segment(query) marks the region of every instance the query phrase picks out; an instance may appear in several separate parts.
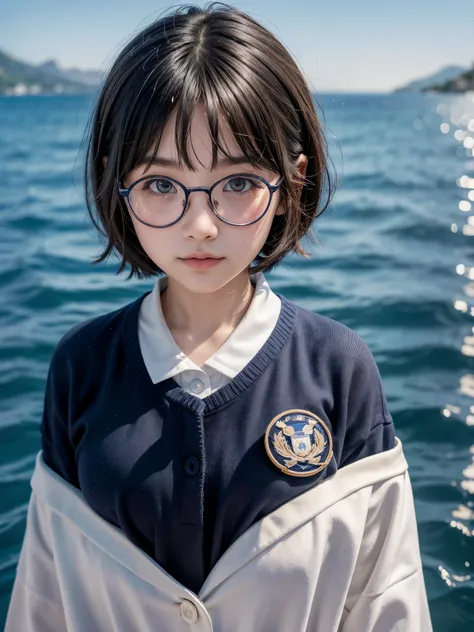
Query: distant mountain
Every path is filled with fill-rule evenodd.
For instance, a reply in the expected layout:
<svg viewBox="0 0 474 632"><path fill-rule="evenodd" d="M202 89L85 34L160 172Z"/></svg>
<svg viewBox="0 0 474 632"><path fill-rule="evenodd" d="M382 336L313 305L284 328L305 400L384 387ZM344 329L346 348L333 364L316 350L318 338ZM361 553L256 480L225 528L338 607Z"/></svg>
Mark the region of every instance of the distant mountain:
<svg viewBox="0 0 474 632"><path fill-rule="evenodd" d="M457 77L468 70L467 68L453 65L441 69L434 73L418 80L413 81L404 86L397 88L392 92L407 92L405 91L420 92L426 90L437 84L442 84Z"/></svg>
<svg viewBox="0 0 474 632"><path fill-rule="evenodd" d="M103 74L99 71L85 71L77 69L61 69L53 59L38 65L33 65L15 59L0 50L0 95L79 93L95 92L103 79Z"/></svg>
<svg viewBox="0 0 474 632"><path fill-rule="evenodd" d="M59 68L55 60L49 60L36 67L45 70L51 74L70 81L93 86L99 86L103 78L104 74L102 71L96 70L84 70L75 68L69 69L63 69Z"/></svg>
<svg viewBox="0 0 474 632"><path fill-rule="evenodd" d="M474 61L471 68L471 69L463 72L457 76L446 81L437 83L433 85L429 88L430 91L439 92L443 92L464 93L468 91L474 91Z"/></svg>

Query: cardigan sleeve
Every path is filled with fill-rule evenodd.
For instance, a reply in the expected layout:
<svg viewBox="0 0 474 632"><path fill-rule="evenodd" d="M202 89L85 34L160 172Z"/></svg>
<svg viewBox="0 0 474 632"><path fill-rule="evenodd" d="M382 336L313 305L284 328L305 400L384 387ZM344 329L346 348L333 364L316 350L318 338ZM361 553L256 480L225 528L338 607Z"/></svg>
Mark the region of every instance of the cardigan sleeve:
<svg viewBox="0 0 474 632"><path fill-rule="evenodd" d="M62 603L52 545L49 521L50 517L47 509L33 491L28 506L26 530L20 554L7 615L5 632L62 632L68 630Z"/></svg>
<svg viewBox="0 0 474 632"><path fill-rule="evenodd" d="M80 386L74 385L73 376L72 360L75 355L67 342L71 334L67 334L56 346L49 367L46 384L42 417L40 427L43 456L45 463L65 480L79 488L74 447L70 438L69 425L72 389Z"/></svg>
<svg viewBox="0 0 474 632"><path fill-rule="evenodd" d="M407 632L432 632L432 628L421 561L413 496L408 471L402 474L373 486L370 504L365 520L364 534L344 610L345 617L339 632L352 632L356 630L367 632L386 632L400 630Z"/></svg>
<svg viewBox="0 0 474 632"><path fill-rule="evenodd" d="M395 445L395 431L392 417L389 410L378 366L370 348L364 340L351 332L347 346L351 348L350 353L345 353L340 360L338 372L334 379L334 383L337 401L337 411L336 416L339 436L344 438L338 447L338 467L343 467L368 456L392 449Z"/></svg>

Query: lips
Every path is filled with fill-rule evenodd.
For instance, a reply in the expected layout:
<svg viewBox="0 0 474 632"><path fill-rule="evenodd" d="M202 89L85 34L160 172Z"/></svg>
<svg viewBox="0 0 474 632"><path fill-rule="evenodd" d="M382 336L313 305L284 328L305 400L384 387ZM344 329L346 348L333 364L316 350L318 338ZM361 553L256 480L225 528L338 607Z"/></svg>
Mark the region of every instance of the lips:
<svg viewBox="0 0 474 632"><path fill-rule="evenodd" d="M199 270L199 269L204 270L217 266L218 263L224 259L223 257L219 258L213 257L190 257L181 259L186 266Z"/></svg>
<svg viewBox="0 0 474 632"><path fill-rule="evenodd" d="M187 257L182 258L186 260L193 259L201 260L208 259L221 259L224 257L219 257L212 255L199 255L195 254L197 255L192 255L188 257Z"/></svg>

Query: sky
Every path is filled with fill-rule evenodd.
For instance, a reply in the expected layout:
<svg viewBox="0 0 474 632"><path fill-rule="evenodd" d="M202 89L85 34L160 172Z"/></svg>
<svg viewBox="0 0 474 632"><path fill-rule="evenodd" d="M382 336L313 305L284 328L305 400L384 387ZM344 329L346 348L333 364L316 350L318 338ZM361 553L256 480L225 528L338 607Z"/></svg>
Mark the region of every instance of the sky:
<svg viewBox="0 0 474 632"><path fill-rule="evenodd" d="M250 14L280 39L300 65L314 92L386 92L452 64L470 67L474 60L474 46L469 26L474 23L474 0L286 0L250 0L228 3ZM54 59L63 68L107 69L122 47L140 30L158 18L164 10L186 2L149 0L0 0L0 49L19 60L35 64ZM207 3L198 0L189 4L203 6Z"/></svg>

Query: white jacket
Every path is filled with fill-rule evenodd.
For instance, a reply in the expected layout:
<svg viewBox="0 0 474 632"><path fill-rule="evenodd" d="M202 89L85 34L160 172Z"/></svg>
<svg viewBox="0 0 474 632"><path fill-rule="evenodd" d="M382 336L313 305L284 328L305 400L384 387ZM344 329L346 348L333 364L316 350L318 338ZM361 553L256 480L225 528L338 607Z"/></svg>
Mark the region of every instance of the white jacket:
<svg viewBox="0 0 474 632"><path fill-rule="evenodd" d="M176 581L151 558L130 542L120 530L102 519L87 505L80 492L45 465L40 450L31 481L32 493L28 510L27 525L8 613L5 632L390 632L432 632L421 566L412 490L401 444L398 439L394 449L359 460L274 511L254 525L235 541L214 567L197 596Z"/></svg>

